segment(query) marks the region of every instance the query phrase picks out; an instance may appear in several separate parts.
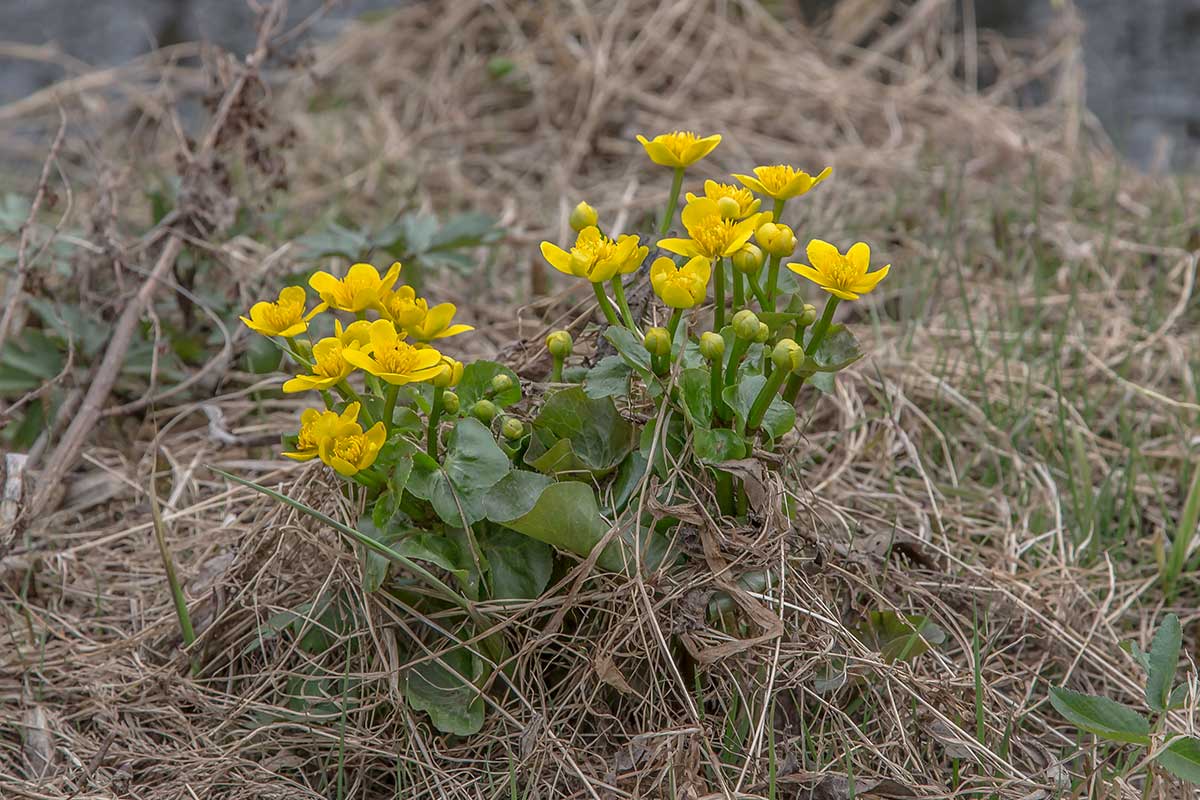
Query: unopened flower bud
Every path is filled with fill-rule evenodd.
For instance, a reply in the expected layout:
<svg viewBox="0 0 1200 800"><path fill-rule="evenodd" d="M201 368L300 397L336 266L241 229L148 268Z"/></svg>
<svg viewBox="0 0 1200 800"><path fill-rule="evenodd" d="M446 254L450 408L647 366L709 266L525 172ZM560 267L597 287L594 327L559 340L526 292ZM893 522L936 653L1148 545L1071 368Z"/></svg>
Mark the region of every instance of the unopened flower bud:
<svg viewBox="0 0 1200 800"><path fill-rule="evenodd" d="M817 312L815 306L811 304L805 304L800 316L797 321L798 326L804 327L812 325L817 320Z"/></svg>
<svg viewBox="0 0 1200 800"><path fill-rule="evenodd" d="M743 274L755 274L763 267L764 255L762 250L754 244L747 242L744 246L732 255L731 262L736 271Z"/></svg>
<svg viewBox="0 0 1200 800"><path fill-rule="evenodd" d="M734 315L732 321L733 330L738 337L747 340L754 340L758 334L760 322L758 318L754 312L748 309L743 309Z"/></svg>
<svg viewBox="0 0 1200 800"><path fill-rule="evenodd" d="M431 383L437 388L446 389L457 385L462 376L464 367L461 362L451 359L446 359L443 363L442 369L431 379Z"/></svg>
<svg viewBox="0 0 1200 800"><path fill-rule="evenodd" d="M571 355L573 348L573 340L569 332L565 330L557 330L548 335L546 342L548 350L555 358L564 359Z"/></svg>
<svg viewBox="0 0 1200 800"><path fill-rule="evenodd" d="M471 410L471 415L486 425L490 424L497 414L498 410L495 404L488 400L479 400L473 406Z"/></svg>
<svg viewBox="0 0 1200 800"><path fill-rule="evenodd" d="M659 327L652 327L647 330L643 342L648 352L655 356L664 356L669 354L671 350L671 340L669 332L665 328Z"/></svg>
<svg viewBox="0 0 1200 800"><path fill-rule="evenodd" d="M598 221L598 214L597 210L586 202L580 202L572 211L569 217L569 223L572 229L577 233L588 227L597 225Z"/></svg>
<svg viewBox="0 0 1200 800"><path fill-rule="evenodd" d="M793 231L789 226L779 223L769 222L760 226L755 233L755 239L769 255L780 257L786 257L792 255L795 249L797 241Z"/></svg>
<svg viewBox="0 0 1200 800"><path fill-rule="evenodd" d="M722 358L725 351L725 339L717 333L709 331L702 334L699 343L699 349L702 357L711 362Z"/></svg>
<svg viewBox="0 0 1200 800"><path fill-rule="evenodd" d="M445 414L452 415L456 415L460 409L460 398L454 391L445 391L442 396L442 407Z"/></svg>
<svg viewBox="0 0 1200 800"><path fill-rule="evenodd" d="M490 386L493 393L498 394L505 392L513 386L513 382L510 376L504 373L499 373L492 378Z"/></svg>
<svg viewBox="0 0 1200 800"><path fill-rule="evenodd" d="M721 217L725 219L735 219L739 216L741 209L740 203L732 197L724 196L717 199L717 206Z"/></svg>
<svg viewBox="0 0 1200 800"><path fill-rule="evenodd" d="M785 338L780 340L775 346L772 352L772 362L777 369L788 371L793 370L793 356L798 350L803 358L803 352L794 340Z"/></svg>
<svg viewBox="0 0 1200 800"><path fill-rule="evenodd" d="M503 436L510 441L514 441L519 439L525 434L525 427L521 420L514 417L509 417L504 421L501 431Z"/></svg>
<svg viewBox="0 0 1200 800"><path fill-rule="evenodd" d="M765 343L770 337L770 327L765 323L760 322L757 333L753 340L757 343Z"/></svg>

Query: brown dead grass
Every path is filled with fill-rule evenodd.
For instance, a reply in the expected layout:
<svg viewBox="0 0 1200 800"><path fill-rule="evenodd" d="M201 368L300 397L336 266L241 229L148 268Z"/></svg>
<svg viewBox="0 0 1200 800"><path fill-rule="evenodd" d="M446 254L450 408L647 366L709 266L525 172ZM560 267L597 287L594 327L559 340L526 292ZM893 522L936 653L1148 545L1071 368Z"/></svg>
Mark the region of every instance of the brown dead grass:
<svg viewBox="0 0 1200 800"><path fill-rule="evenodd" d="M1127 456L1115 414L1087 412L1086 387L1132 414L1149 464L1131 490L1142 513L1122 554L1144 552L1170 531L1187 444L1195 335L1192 211L1159 222L1163 192L1133 175L1101 202L1078 198L1080 184L1104 187L1113 167L1081 105L1073 16L1036 47L960 32L948 0L924 0L892 18L867 1L812 28L753 3L625 1L549 4L466 1L415 5L320 47L306 73L275 89L274 103L300 136L290 159L292 213L316 216L335 206L367 220L402 203L491 209L511 231L485 288L442 285L482 325L481 350L534 341L521 358L537 358L536 334L567 309L567 295L534 300L527 293L537 240L565 237L566 208L584 197L629 231L662 203L667 183L641 159L634 133L689 127L727 137L702 171L706 178L774 159L835 168L836 181L804 202L798 228L837 241L863 238L907 274L854 314L875 352L807 415L794 528L720 529L696 509L687 567L631 581L576 571L539 601L502 609L515 679L491 686L485 730L465 740L436 735L400 698L400 674L435 624L361 591L359 558L325 530L214 475L208 465L239 472L348 520L356 516L316 469L277 463L268 442L291 425L295 403L252 400L252 377L231 372L207 406L220 416L211 424L196 401L159 409L122 441L102 431L59 510L2 562L4 649L0 654L0 794L25 798L334 797L339 752L344 754L345 797L506 798L511 774L520 798L767 797L770 744L776 746L777 797L840 798L874 787L882 796L1050 798L1074 776L1095 789L1095 748L1078 760L1074 734L1045 703L1047 683L1064 683L1136 702L1139 676L1115 642L1146 635L1162 609L1151 558L1125 563L1089 556L1066 518L1064 467L1044 445L1061 424L1101 476ZM260 629L274 614L339 593L369 621L319 658ZM883 664L855 631L864 612L883 608L931 615L948 641L911 664ZM190 676L153 541L147 492L156 491L200 635ZM360 685L359 702L346 714L285 708L291 677L323 678L325 691ZM247 285L270 278L288 251L238 240L221 245ZM977 743L971 651L974 618L984 619L984 747ZM734 593L742 626L734 637L707 624L703 609L718 588ZM964 63L998 65L998 82L977 93L959 80ZM990 409L1012 403L1011 385L1024 386L1025 423L1000 427ZM848 685L831 693L816 684L834 660L845 659ZM724 721L734 706L751 712L734 748L726 747ZM739 590L736 578L759 570L774 576L765 591ZM1051 99L1025 111L1014 103L1036 81ZM1108 797L1136 797L1141 785L1113 778ZM490 77L487 64L499 56L516 67L505 78ZM1015 336L1036 356L1005 357ZM1181 797L1187 789L1163 782L1158 797ZM1163 273L1152 286L1136 277L1147 267ZM1054 310L1074 315L1059 337ZM1061 384L1048 382L1045 363L1058 364Z"/></svg>

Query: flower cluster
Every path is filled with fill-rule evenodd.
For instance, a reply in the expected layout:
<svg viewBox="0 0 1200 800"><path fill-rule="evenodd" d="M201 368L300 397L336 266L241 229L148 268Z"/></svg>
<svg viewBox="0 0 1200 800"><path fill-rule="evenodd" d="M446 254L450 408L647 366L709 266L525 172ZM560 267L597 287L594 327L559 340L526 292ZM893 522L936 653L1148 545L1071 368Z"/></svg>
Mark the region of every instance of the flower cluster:
<svg viewBox="0 0 1200 800"><path fill-rule="evenodd" d="M434 342L472 330L471 326L452 322L457 308L448 302L431 306L408 285L398 285L402 266L397 261L382 275L372 264L354 263L343 278L318 270L308 282L319 301L308 311L309 295L303 286L289 286L280 291L277 301L256 302L242 321L248 328L264 336L283 340L280 344L306 371L283 382L284 393L319 392L326 407L305 409L292 449L282 455L301 461L317 458L344 476L352 477L370 468L382 449L391 428L399 386L427 383L442 391L455 385L463 372L462 364L436 349ZM369 388L383 400L382 412L373 419L351 379L356 372L363 373L364 391ZM333 317L331 335L315 337L318 315L326 312ZM347 325L335 316L339 312L355 317Z"/></svg>

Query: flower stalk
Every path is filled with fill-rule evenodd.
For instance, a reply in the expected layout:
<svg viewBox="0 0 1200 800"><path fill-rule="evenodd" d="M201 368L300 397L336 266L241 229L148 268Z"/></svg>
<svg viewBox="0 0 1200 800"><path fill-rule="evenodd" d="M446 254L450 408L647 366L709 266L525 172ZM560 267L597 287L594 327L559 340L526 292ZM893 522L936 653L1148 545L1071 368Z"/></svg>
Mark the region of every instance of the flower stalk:
<svg viewBox="0 0 1200 800"><path fill-rule="evenodd" d="M621 323L616 314L609 299L603 289L601 283L592 283L592 285L596 298L602 312L609 325L620 327Z"/></svg>
<svg viewBox="0 0 1200 800"><path fill-rule="evenodd" d="M675 167L672 184L664 216L660 223L659 230L659 235L665 235L669 229L674 217L678 202L678 197L681 189L685 171L684 167Z"/></svg>
<svg viewBox="0 0 1200 800"><path fill-rule="evenodd" d="M724 258L719 258L715 261L714 270L714 327L718 332L724 327L725 313L725 299Z"/></svg>
<svg viewBox="0 0 1200 800"><path fill-rule="evenodd" d="M443 408L443 397L446 389L435 385L433 388L432 405L429 413L426 440L426 451L431 458L438 460L438 429Z"/></svg>
<svg viewBox="0 0 1200 800"><path fill-rule="evenodd" d="M636 325L625 295L621 274L618 274L613 277L611 282L616 300L626 327L636 334L640 333Z"/></svg>

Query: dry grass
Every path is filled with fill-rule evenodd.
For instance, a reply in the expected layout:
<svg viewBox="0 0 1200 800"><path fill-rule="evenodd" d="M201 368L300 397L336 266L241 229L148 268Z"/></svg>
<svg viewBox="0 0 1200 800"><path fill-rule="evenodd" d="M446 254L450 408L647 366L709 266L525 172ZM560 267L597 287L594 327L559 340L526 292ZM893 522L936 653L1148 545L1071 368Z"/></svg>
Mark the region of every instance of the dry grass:
<svg viewBox="0 0 1200 800"><path fill-rule="evenodd" d="M400 698L400 671L445 620L424 619L360 589L360 560L328 532L214 475L208 465L245 473L339 517L356 517L316 470L277 463L269 441L292 424L295 403L255 399L253 377L230 371L209 404L224 420L208 425L197 401L157 409L140 423L99 430L65 499L0 565L5 649L0 652L0 791L6 798L280 798L849 797L848 784L880 796L1034 798L1061 796L1138 797L1141 778L1101 777L1122 759L1077 737L1045 702L1047 685L1063 683L1136 703L1139 676L1116 642L1147 637L1165 607L1153 557L1180 509L1197 410L1196 189L1118 172L1081 107L1073 16L1041 47L1021 47L957 28L949 0L923 0L892 16L867 1L813 28L749 2L489 3L470 1L412 6L319 48L306 72L273 89L273 111L299 134L289 159L288 213L315 217L334 207L358 220L389 216L404 204L492 209L511 231L484 289L443 284L486 329L472 346L488 352L531 337L567 311L568 297L530 298L530 266L541 237L564 239L566 208L584 197L629 231L662 203L667 183L641 159L633 134L677 127L723 132L726 141L703 166L713 175L773 160L834 167L836 180L804 202L798 231L839 242L864 239L896 265L894 284L851 312L875 348L832 396L806 399L796 526L719 529L700 508L691 512L688 566L631 581L574 570L540 601L495 609L516 669L490 687L486 728L470 739L437 736ZM930 615L948 640L911 663L884 664L857 631L865 612L882 608ZM334 645L318 656L261 627L277 613L335 596L371 624L328 634ZM199 634L190 675L153 539L148 492L156 491ZM289 253L240 238L215 249L248 297ZM717 589L736 598L737 636L708 625L704 609ZM977 737L973 633L982 636L982 744ZM980 92L963 87L962 73L994 66L997 82ZM1014 106L1034 81L1051 99L1027 111ZM846 685L820 691L830 665L845 663ZM756 571L773 577L762 591L746 590L736 579ZM1190 790L1163 780L1151 796L1181 798ZM1175 611L1191 623L1195 592L1184 590ZM324 697L289 706L303 680ZM178 92L177 73L161 73L163 93ZM513 71L495 78L496 58L511 60Z"/></svg>

